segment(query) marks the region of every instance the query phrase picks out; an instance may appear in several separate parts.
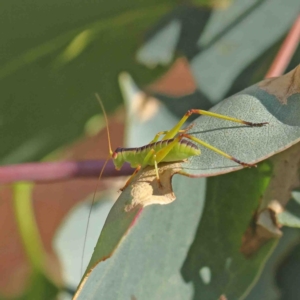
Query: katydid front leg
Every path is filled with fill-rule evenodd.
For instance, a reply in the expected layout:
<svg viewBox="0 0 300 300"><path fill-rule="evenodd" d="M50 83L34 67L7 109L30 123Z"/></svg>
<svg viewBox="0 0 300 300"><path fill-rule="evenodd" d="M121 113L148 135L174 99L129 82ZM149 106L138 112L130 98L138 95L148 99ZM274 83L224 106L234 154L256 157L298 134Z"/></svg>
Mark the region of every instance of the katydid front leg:
<svg viewBox="0 0 300 300"><path fill-rule="evenodd" d="M165 140L174 138L179 131L182 126L186 121L192 114L204 115L229 121L238 123L254 127L260 127L265 125L269 123L268 122L258 123L254 123L230 117L224 115L211 112L197 109L190 109L182 118L171 130L166 133L162 140Z"/></svg>
<svg viewBox="0 0 300 300"><path fill-rule="evenodd" d="M138 165L138 166L133 173L126 182L124 186L120 189L122 191L128 186L134 177L141 168L143 165L143 167L148 165L148 163L152 158L154 154L154 149L151 149L144 159L141 165Z"/></svg>
<svg viewBox="0 0 300 300"><path fill-rule="evenodd" d="M134 177L138 172L141 168L141 165L139 165L134 171L133 173L126 182L124 186L119 190L122 191L130 184L130 183Z"/></svg>
<svg viewBox="0 0 300 300"><path fill-rule="evenodd" d="M228 154L217 148L212 146L209 144L195 137L188 134L183 134L183 138L184 137L193 141L215 152L245 167L256 167L256 165L254 164L250 164L243 162Z"/></svg>

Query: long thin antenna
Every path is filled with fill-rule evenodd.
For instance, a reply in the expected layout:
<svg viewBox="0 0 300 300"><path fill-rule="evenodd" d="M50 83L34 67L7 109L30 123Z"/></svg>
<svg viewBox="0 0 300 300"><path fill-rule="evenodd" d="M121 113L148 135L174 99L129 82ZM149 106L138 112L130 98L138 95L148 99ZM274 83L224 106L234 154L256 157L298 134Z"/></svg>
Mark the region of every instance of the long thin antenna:
<svg viewBox="0 0 300 300"><path fill-rule="evenodd" d="M102 168L98 178L97 183L93 196L91 206L89 212L88 219L85 232L83 248L82 250L81 263L80 275L82 278L83 274L83 261L85 252L87 236L89 226L90 218L93 206L95 201L95 197L99 184L101 178L105 168L107 164L107 163L111 157L110 155L106 160Z"/></svg>
<svg viewBox="0 0 300 300"><path fill-rule="evenodd" d="M95 197L98 187L101 178L105 168L109 159L112 158L113 150L112 152L111 144L109 128L107 116L103 103L100 97L96 92L95 94L96 98L98 101L100 105L103 112L103 114L105 118L107 133L108 141L109 153L110 155L106 160L101 170L98 178L97 183L93 196L91 206L89 212L86 229L85 231L84 242L82 251L80 275L82 276L83 274L83 261L85 252L87 236L92 209L95 201Z"/></svg>
<svg viewBox="0 0 300 300"><path fill-rule="evenodd" d="M111 146L110 134L109 129L108 121L106 112L102 101L99 95L97 94L99 93L95 93L95 95L100 105L104 115L106 124L107 134L108 137L109 151L111 157L113 153Z"/></svg>

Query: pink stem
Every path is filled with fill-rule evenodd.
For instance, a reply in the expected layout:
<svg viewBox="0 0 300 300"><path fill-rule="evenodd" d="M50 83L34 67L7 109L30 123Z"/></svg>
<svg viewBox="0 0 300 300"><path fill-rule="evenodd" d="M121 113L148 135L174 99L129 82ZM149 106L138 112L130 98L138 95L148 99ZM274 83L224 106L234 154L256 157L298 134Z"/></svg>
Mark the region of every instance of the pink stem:
<svg viewBox="0 0 300 300"><path fill-rule="evenodd" d="M265 78L276 77L282 75L285 71L291 59L299 44L300 38L300 16L299 14L288 34L280 48L280 49L275 58L265 77Z"/></svg>
<svg viewBox="0 0 300 300"><path fill-rule="evenodd" d="M9 183L17 181L36 181L36 182L65 180L73 178L88 177L98 177L105 161L101 160L98 161L94 160L89 161L75 161L55 162L33 163L28 163L4 166L0 167L0 184ZM112 161L109 161L103 173L102 177L112 177L132 174L133 170L127 163L120 171L116 170Z"/></svg>

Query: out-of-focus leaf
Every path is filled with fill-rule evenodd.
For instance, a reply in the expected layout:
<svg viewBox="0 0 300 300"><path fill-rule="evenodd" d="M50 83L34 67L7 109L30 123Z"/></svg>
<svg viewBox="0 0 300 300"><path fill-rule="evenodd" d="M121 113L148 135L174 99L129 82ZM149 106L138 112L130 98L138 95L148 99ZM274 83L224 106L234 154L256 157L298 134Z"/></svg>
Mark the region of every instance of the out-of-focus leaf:
<svg viewBox="0 0 300 300"><path fill-rule="evenodd" d="M159 131L167 130L173 126L178 122L177 118L172 115L165 106L156 99L152 97L147 97L145 93L138 88L131 77L128 73L122 73L119 77L120 86L122 91L125 103L127 120L126 121L125 144L128 147L135 147L142 146L149 143Z"/></svg>
<svg viewBox="0 0 300 300"><path fill-rule="evenodd" d="M181 25L181 33L178 39L175 51L169 53L170 56L178 52L189 60L191 71L198 88L192 93L183 96L176 93L181 83L176 81L173 93L168 90L158 89L154 86L150 86L151 92L166 103L172 111L172 105L168 100L176 98L185 98L192 101L198 97L198 108L206 109L227 97L262 79L265 75L278 50L283 37L288 31L298 15L300 3L296 0L289 0L284 3L280 0L268 1L256 1L238 0L222 9L210 10L206 7L183 6L173 11L158 22L148 35L146 42L140 50L149 55L144 57L142 62L146 65L160 62L157 52L161 45L156 37L174 22ZM172 76L173 68L165 76ZM187 109L192 107L187 104Z"/></svg>
<svg viewBox="0 0 300 300"><path fill-rule="evenodd" d="M19 300L29 300L33 299L40 300L53 300L58 295L59 289L58 287L53 284L45 274L37 272L34 272L30 279L30 285L29 287L21 297L17 298Z"/></svg>
<svg viewBox="0 0 300 300"><path fill-rule="evenodd" d="M163 65L167 65L171 62L173 54L176 48L177 43L180 35L181 24L178 20L174 20L164 28L158 33L157 33L155 37L147 43L138 51L137 56L137 60L141 62L146 61L147 66L150 68L154 68L159 63ZM147 52L150 51L150 53Z"/></svg>
<svg viewBox="0 0 300 300"><path fill-rule="evenodd" d="M233 2L235 1L233 0L192 0L192 4L193 3L197 5L203 6L204 5L213 7L218 8L220 9L225 8Z"/></svg>
<svg viewBox="0 0 300 300"><path fill-rule="evenodd" d="M47 260L47 255L40 240L40 236L35 219L32 202L32 193L33 185L29 183L19 183L15 185L14 202L15 213L19 231L22 242L29 261L32 268L32 273L29 280L27 289L20 299L42 299L53 299L53 297L57 295L59 288L57 286L59 279L53 276L51 265L51 262ZM57 284L53 284L55 280Z"/></svg>
<svg viewBox="0 0 300 300"><path fill-rule="evenodd" d="M281 300L292 300L300 298L300 288L298 278L299 278L300 258L300 242L298 238L298 242L294 246L292 250L285 254L284 260L280 262L276 276L276 281L281 293ZM299 229L296 230L299 232Z"/></svg>
<svg viewBox="0 0 300 300"><path fill-rule="evenodd" d="M104 194L100 197L96 197L96 202L93 206L89 222L88 230L86 238L87 219L91 208L90 204L92 195L88 199L89 201L83 203L74 208L66 218L55 238L54 245L56 251L60 258L62 266L64 282L65 286L72 287L75 289L82 275L80 272L85 270L91 256L98 237L108 213L112 206L115 195L109 194ZM82 263L82 259L84 242L85 242L85 254ZM81 271L81 263L83 267Z"/></svg>
<svg viewBox="0 0 300 300"><path fill-rule="evenodd" d="M210 21L209 26L205 30L197 43L200 49L199 54L195 55L191 61L191 68L198 86L203 94L207 95L214 104L218 102L224 97L231 95L237 91L259 80L264 76L269 65L273 58L270 55L269 51L287 32L298 15L299 3L297 0L290 0L284 4L279 0L271 1L257 1L252 2L246 1L236 1L226 10L216 10ZM239 86L235 86L235 91L232 90L232 86L242 79L240 79L241 73L247 69L249 71L248 75L252 74L252 82L247 82ZM269 56L269 60L257 66L256 62L262 55ZM218 82L216 87L213 82Z"/></svg>
<svg viewBox="0 0 300 300"><path fill-rule="evenodd" d="M59 292L59 288L50 280L49 279L46 275L35 270L31 275L27 282L28 287L27 288L22 295L11 297L0 296L0 300L33 300L31 299L40 300L51 300L56 299L57 296Z"/></svg>
<svg viewBox="0 0 300 300"><path fill-rule="evenodd" d="M285 211L279 213L277 217L277 221L282 225L292 227L300 228L300 192L296 191L292 193L293 198L291 199L285 208Z"/></svg>
<svg viewBox="0 0 300 300"><path fill-rule="evenodd" d="M297 229L285 228L283 230L283 235L274 251L268 260L266 264L258 281L250 292L244 300L255 300L259 299L270 300L280 300L281 291L279 290L278 281L276 280L276 276L279 266L285 258L288 250L294 247L294 246L299 240L300 233Z"/></svg>
<svg viewBox="0 0 300 300"><path fill-rule="evenodd" d="M33 184L29 183L19 183L15 185L14 192L14 204L15 214L18 225L19 232L27 255L30 262L33 268L40 271L44 270L45 266L45 255L42 243L41 242L39 233L35 219L32 201L32 196Z"/></svg>
<svg viewBox="0 0 300 300"><path fill-rule="evenodd" d="M100 94L109 112L122 102L117 83L118 73L126 68L143 80L149 80L162 71L151 72L135 63L132 51L138 47L140 34L173 6L172 1L128 1L120 3L119 1L82 3L77 1L71 6L65 1L52 1L50 6L46 0L24 1L20 1L2 3L0 15L1 41L3 46L0 51L0 97L0 123L3 128L1 138L0 163L7 164L40 159L58 147L76 138L83 133L84 123L100 109L93 96L96 91ZM20 7L26 7L26 11Z"/></svg>

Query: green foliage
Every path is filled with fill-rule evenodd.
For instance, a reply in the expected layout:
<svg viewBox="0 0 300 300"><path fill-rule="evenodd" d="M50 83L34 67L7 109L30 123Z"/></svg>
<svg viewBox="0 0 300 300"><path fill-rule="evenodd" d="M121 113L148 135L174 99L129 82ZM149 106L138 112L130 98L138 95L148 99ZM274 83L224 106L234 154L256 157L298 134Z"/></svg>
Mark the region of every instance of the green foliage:
<svg viewBox="0 0 300 300"><path fill-rule="evenodd" d="M7 164L40 159L58 147L73 140L82 134L85 122L93 115L101 111L94 97L94 93L99 92L109 112L121 104L121 97L117 83L118 74L124 70L128 70L142 79L149 81L161 71L150 72L134 62L133 52L138 46L143 32L160 17L171 8L172 1L126 1L121 3L117 1L105 2L105 5L100 1L70 3L65 1L52 1L50 6L47 1L22 1L19 6L15 3L8 1L1 6L0 18L3 24L1 34L3 46L0 61L1 65L0 76L1 91L0 114L1 125L9 130L4 133L1 139L0 160L1 164ZM16 17L17 23L10 24ZM19 8L26 7L26 13Z"/></svg>
<svg viewBox="0 0 300 300"><path fill-rule="evenodd" d="M23 295L14 299L26 300L29 299L53 299L59 291L59 289L55 283L51 280L47 274L47 262L46 255L41 242L34 214L32 199L33 184L23 182L25 183L17 183L14 188L14 206L15 216L18 226L19 233L31 268L31 274L27 284L27 287Z"/></svg>
<svg viewBox="0 0 300 300"><path fill-rule="evenodd" d="M218 299L223 293L229 299L238 299L248 291L253 281L259 276L261 268L270 254L277 242L275 239L270 241L255 253L250 256L246 253L250 250L242 244L245 243L245 232L251 228L251 221L259 202L260 197L264 192L270 180L271 172L266 170L267 166L263 163L256 169L247 169L225 175L209 178L207 183L206 190L205 208L192 244L187 251L187 257L181 271L185 281L193 283L195 299ZM206 267L210 268L211 278L209 282L206 283L201 272Z"/></svg>
<svg viewBox="0 0 300 300"><path fill-rule="evenodd" d="M286 207L285 211L284 211L278 215L278 222L281 224L286 226L300 228L300 195L299 191L295 191L292 195L293 195L293 199L290 200Z"/></svg>
<svg viewBox="0 0 300 300"><path fill-rule="evenodd" d="M166 104L145 122L134 112L132 100L138 91L128 75L120 77L129 111L127 134L127 146L138 146L148 143L158 131L169 129L188 108L209 108L227 96L240 92L214 107L214 111L255 122L271 122L263 128L249 128L219 120L203 117L197 119L191 133L241 160L248 162L261 161L299 140L299 93L286 96L288 104L283 106L278 97L256 85L243 89L262 79L293 20L298 14L298 0L289 0L283 4L281 0L267 1L235 1L232 7L214 11L207 7L226 5L231 1L193 1L195 5L206 4L205 9L188 5L175 6L177 1L166 0L162 1L73 1L71 5L65 1L26 0L3 3L0 10L2 47L0 58L0 82L1 86L0 123L5 130L1 138L0 163L7 164L41 159L54 150L82 135L85 123L100 110L93 94L98 91L109 112L121 104L121 95L117 82L120 72L125 70L138 79L139 84L149 83L159 76L178 55L186 57L194 80L195 92L184 95L176 95L154 90L150 91ZM298 231L290 240L280 240L280 251L274 252L260 281L259 276L278 241L274 236L267 239L251 252L245 243L247 232L257 225L254 219L262 208L260 200L266 196L266 191L274 175L273 161L260 163L257 169L245 170L208 179L202 178L192 179L177 175L173 179L174 192L178 200L167 206L154 205L144 208L137 206L128 213L123 209L133 199L129 188L121 195L108 216L87 271L95 267L88 278L78 298L104 299L217 299L223 294L230 299L256 299L264 290L267 300L278 294L274 286L274 267L299 236ZM38 235L31 205L31 186L20 185L16 187L15 203L17 219L26 252L33 269L27 290L20 299L52 299L60 290L47 276L44 263L45 254ZM184 172L199 176L216 175L239 169L237 164L202 148L202 155L184 163ZM299 227L299 202L296 193L285 211L277 216L277 221L285 226ZM146 41L137 52L136 59L147 66L164 66L150 70L136 63L134 54L139 47L143 34L161 17L161 21L148 33ZM294 253L289 260L299 263L299 255ZM291 295L286 287L284 295Z"/></svg>

